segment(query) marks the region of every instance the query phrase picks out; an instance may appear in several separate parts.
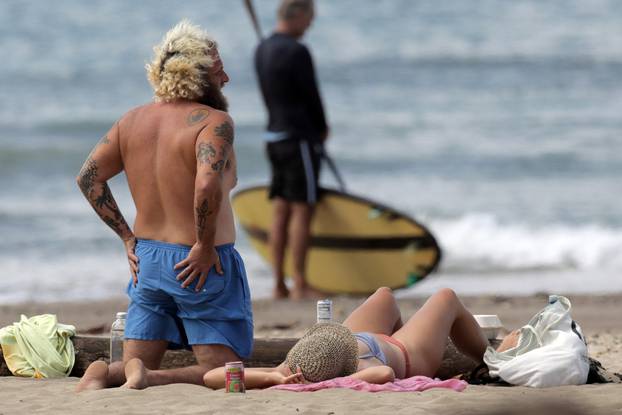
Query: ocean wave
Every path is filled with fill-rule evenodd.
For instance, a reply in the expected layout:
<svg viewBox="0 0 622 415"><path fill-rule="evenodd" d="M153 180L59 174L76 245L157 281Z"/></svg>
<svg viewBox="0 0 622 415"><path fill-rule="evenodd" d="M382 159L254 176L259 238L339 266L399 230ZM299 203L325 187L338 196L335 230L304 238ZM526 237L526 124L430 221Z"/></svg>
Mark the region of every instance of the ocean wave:
<svg viewBox="0 0 622 415"><path fill-rule="evenodd" d="M428 223L445 253L441 269L449 273L464 273L475 272L496 273L503 271L588 270L607 268L622 269L622 258L618 254L622 249L622 228L612 228L594 224L579 224L572 226L565 224L532 225L525 223L502 223L492 215L480 214L470 214L456 219L432 220Z"/></svg>

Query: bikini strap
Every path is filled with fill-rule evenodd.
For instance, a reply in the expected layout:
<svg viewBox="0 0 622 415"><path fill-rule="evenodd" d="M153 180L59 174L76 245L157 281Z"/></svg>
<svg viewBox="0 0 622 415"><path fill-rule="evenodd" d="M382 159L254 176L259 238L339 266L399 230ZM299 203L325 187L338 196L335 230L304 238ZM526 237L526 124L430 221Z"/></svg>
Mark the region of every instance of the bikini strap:
<svg viewBox="0 0 622 415"><path fill-rule="evenodd" d="M404 356L405 362L405 378L410 377L410 360L409 355L405 347L402 342L390 336L383 334L378 334L381 338L389 343L396 345L402 352Z"/></svg>

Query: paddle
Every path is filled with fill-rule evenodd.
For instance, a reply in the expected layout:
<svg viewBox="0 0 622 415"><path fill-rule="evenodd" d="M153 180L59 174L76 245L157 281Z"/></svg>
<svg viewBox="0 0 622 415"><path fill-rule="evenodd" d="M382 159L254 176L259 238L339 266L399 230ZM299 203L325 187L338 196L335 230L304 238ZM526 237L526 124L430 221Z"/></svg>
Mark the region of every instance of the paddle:
<svg viewBox="0 0 622 415"><path fill-rule="evenodd" d="M336 165L332 158L329 155L324 148L322 151L322 156L326 162L329 168L333 174L339 186L340 191L346 193L346 188L345 183L341 175L338 170Z"/></svg>
<svg viewBox="0 0 622 415"><path fill-rule="evenodd" d="M253 24L256 33L259 40L260 41L264 40L263 39L262 31L261 30L257 16L255 12L254 6L252 0L244 0L244 2L247 12L248 12Z"/></svg>

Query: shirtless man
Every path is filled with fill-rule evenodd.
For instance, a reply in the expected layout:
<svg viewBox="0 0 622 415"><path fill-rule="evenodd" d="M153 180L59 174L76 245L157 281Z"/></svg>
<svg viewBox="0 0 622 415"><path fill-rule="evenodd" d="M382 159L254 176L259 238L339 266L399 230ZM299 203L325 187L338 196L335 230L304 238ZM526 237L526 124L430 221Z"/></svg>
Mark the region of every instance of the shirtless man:
<svg viewBox="0 0 622 415"><path fill-rule="evenodd" d="M221 89L229 80L218 53L216 42L198 27L184 20L169 31L155 51L154 60L145 68L155 92L155 101L130 111L114 124L89 155L77 179L81 190L98 215L124 242L131 273L127 291L130 300L125 331L124 360L109 366L103 361L92 362L78 386L77 391L123 385L132 388L180 382L202 384L202 376L207 370L250 355L253 339L253 329L249 289L242 260L234 247L235 231L229 193L236 183L236 160L233 148L234 130ZM123 218L106 181L124 170L137 212L133 231ZM169 370L158 370L168 345L191 346L197 361L195 366Z"/></svg>

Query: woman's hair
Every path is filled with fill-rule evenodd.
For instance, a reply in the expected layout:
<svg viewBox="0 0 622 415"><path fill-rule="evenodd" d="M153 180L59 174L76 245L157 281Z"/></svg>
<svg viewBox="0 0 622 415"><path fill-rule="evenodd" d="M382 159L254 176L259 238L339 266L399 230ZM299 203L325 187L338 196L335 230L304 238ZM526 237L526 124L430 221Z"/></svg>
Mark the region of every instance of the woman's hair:
<svg viewBox="0 0 622 415"><path fill-rule="evenodd" d="M154 56L151 62L146 65L147 77L155 92L155 101L169 102L178 99L196 100L204 95L209 85L207 79L207 69L213 65L215 60L213 55L217 50L217 43L204 31L187 20L183 20L166 33L160 44L154 46Z"/></svg>

